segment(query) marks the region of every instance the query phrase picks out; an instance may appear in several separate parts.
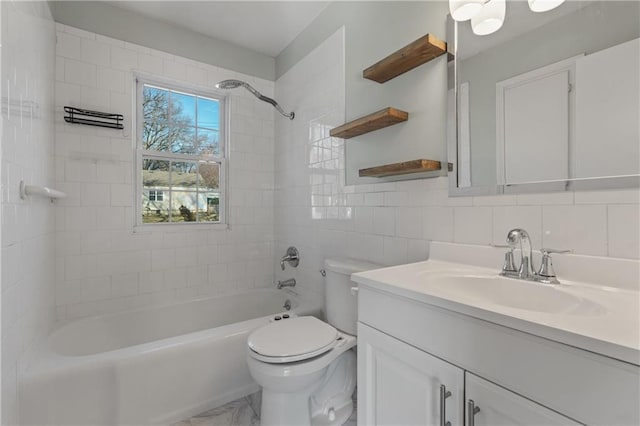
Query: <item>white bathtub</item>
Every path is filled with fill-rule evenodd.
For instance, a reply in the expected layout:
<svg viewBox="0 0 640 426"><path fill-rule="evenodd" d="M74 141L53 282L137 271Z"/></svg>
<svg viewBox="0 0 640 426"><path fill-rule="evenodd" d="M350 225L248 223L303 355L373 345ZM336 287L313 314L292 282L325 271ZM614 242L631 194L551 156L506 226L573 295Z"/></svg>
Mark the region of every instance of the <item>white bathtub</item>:
<svg viewBox="0 0 640 426"><path fill-rule="evenodd" d="M274 290L255 290L244 293L186 302L157 308L150 308L82 319L62 325L52 332L46 342L38 349L20 383L20 415L22 424L93 425L124 425L165 424L177 421L259 390L251 377L245 360L247 335L255 328L268 322L274 314L284 311L285 300L289 299L293 305L291 311L303 315L318 315L320 309L297 301L291 293Z"/></svg>

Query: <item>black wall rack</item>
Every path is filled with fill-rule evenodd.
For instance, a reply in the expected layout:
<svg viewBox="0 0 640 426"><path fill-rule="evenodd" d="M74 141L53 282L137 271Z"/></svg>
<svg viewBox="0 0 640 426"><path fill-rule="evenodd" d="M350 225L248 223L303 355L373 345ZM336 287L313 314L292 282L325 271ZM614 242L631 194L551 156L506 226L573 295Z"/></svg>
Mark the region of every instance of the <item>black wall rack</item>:
<svg viewBox="0 0 640 426"><path fill-rule="evenodd" d="M64 106L64 110L67 114L64 118L65 122L70 123L117 129L124 129L123 120L123 115L94 111L67 106Z"/></svg>

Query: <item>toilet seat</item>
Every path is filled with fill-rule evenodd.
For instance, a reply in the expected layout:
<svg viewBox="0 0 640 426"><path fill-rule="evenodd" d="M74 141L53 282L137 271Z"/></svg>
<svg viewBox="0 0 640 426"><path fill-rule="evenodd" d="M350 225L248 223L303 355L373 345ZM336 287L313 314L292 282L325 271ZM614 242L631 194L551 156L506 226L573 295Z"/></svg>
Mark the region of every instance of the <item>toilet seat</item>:
<svg viewBox="0 0 640 426"><path fill-rule="evenodd" d="M251 357L263 362L278 364L306 360L326 353L344 340L340 333L332 326L311 316L291 318L271 323L256 330L249 335L248 342Z"/></svg>

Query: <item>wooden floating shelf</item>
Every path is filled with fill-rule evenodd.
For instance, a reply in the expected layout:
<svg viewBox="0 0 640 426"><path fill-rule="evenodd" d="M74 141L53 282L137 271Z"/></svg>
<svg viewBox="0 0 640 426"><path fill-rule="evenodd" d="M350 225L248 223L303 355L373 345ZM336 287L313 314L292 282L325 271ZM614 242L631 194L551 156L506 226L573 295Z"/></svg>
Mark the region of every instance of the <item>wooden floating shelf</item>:
<svg viewBox="0 0 640 426"><path fill-rule="evenodd" d="M371 132L377 130L408 120L408 113L391 107L388 107L384 109L360 118L335 128L330 131L330 136L347 139Z"/></svg>
<svg viewBox="0 0 640 426"><path fill-rule="evenodd" d="M438 171L441 169L441 161L422 159L408 161L378 166L359 170L359 177L384 177L416 173Z"/></svg>
<svg viewBox="0 0 640 426"><path fill-rule="evenodd" d="M435 58L447 53L447 43L430 34L429 33L390 55L373 65L363 71L363 77L375 81L379 83L383 83L400 75Z"/></svg>

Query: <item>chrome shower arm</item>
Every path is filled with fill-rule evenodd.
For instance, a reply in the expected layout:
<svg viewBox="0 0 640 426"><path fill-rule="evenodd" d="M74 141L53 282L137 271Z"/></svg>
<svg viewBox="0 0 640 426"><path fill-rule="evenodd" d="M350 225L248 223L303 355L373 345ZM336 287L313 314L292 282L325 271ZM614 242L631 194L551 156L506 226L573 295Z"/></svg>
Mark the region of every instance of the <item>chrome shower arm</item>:
<svg viewBox="0 0 640 426"><path fill-rule="evenodd" d="M259 99L263 101L271 104L278 112L284 116L289 118L289 119L293 120L295 116L295 112L287 113L279 106L279 105L276 101L271 98L267 97L263 95L259 95Z"/></svg>
<svg viewBox="0 0 640 426"><path fill-rule="evenodd" d="M259 99L265 102L270 104L282 115L291 119L294 119L295 114L293 112L289 113L286 113L275 100L269 97L263 95L258 91L251 86L246 83L242 85Z"/></svg>
<svg viewBox="0 0 640 426"><path fill-rule="evenodd" d="M241 82L241 84L240 85L250 92L255 96L259 98L263 95L262 94L246 82Z"/></svg>

